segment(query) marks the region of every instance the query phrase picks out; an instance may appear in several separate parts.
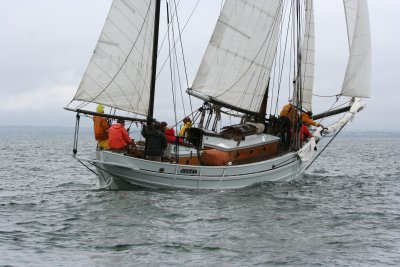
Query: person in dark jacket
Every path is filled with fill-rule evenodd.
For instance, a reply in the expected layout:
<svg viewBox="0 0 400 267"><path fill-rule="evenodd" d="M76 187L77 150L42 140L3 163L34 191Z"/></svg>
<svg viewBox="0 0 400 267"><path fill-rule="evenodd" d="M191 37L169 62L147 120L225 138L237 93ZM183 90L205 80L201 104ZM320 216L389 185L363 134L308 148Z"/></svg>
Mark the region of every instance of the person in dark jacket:
<svg viewBox="0 0 400 267"><path fill-rule="evenodd" d="M165 148L167 147L167 143L165 135L160 129L160 123L158 122L152 122L147 125L143 125L143 128L141 133L146 140L146 159L156 161L161 161L162 156L164 153Z"/></svg>

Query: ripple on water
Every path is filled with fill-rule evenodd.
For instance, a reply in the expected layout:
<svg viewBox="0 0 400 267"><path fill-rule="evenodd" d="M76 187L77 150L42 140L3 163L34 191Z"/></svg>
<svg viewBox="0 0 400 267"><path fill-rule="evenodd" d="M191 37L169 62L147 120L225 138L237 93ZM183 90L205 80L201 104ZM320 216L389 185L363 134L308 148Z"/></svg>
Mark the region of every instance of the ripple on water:
<svg viewBox="0 0 400 267"><path fill-rule="evenodd" d="M400 170L397 163L400 156L400 140L336 140L310 168L304 179L282 184L267 183L240 190L211 191L149 190L115 191L98 190L94 176L71 158L71 137L17 140L12 138L0 140L0 146L6 150L0 155L0 250L0 265L22 265L107 266L132 264L154 266L249 266L253 265L268 266L278 265L295 266L359 266L400 265L400 234L398 230L400 197ZM79 153L87 153L86 157L91 157L94 143L90 137L80 139Z"/></svg>

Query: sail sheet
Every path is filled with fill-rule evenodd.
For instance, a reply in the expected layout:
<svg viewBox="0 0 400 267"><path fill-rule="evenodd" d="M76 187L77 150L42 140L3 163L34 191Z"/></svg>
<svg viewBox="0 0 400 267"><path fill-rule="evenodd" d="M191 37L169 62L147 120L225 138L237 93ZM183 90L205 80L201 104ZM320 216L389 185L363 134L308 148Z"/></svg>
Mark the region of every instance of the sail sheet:
<svg viewBox="0 0 400 267"><path fill-rule="evenodd" d="M220 103L224 103L247 111L258 112L260 108L266 89L278 42L280 22L282 15L282 1L272 0L226 0L207 49L192 86L188 93L205 100L215 99Z"/></svg>
<svg viewBox="0 0 400 267"><path fill-rule="evenodd" d="M370 97L370 91L371 55L371 43L369 19L367 0L344 0L345 11L347 24L349 48L350 52L349 59L343 84L341 94L345 96L356 97Z"/></svg>
<svg viewBox="0 0 400 267"><path fill-rule="evenodd" d="M315 52L315 34L314 17L313 0L307 0L305 8L305 22L304 35L301 54L302 55L301 62L301 69L300 76L301 74L300 84L302 99L301 106L303 110L308 111L312 111L312 98L314 79ZM293 102L298 104L297 95L298 95L295 90L293 93Z"/></svg>
<svg viewBox="0 0 400 267"><path fill-rule="evenodd" d="M74 99L93 103L97 103L138 114L147 115L150 91L153 37L154 31L155 0L114 0L111 7L102 32L92 57Z"/></svg>

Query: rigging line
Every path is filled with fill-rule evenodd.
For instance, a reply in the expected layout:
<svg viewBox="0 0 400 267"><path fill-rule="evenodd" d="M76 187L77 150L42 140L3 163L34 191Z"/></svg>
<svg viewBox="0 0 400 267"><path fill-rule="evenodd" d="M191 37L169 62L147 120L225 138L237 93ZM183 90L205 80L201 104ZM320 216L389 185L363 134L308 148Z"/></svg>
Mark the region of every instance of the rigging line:
<svg viewBox="0 0 400 267"><path fill-rule="evenodd" d="M327 111L327 112L331 111L334 107L335 104L339 101L339 97L337 97L336 100ZM322 123L326 117L326 116L322 118L321 118L320 122L322 125ZM347 104L345 103L341 105ZM339 107L341 106L340 104Z"/></svg>
<svg viewBox="0 0 400 267"><path fill-rule="evenodd" d="M180 33L183 33L185 31L186 27L188 24L188 23L192 17L194 13L197 8L198 4L199 4L200 0L198 0L195 6L186 22L183 28L182 27L182 32ZM159 70L156 77L158 78L158 77L164 68L169 58L167 57L164 61ZM177 42L174 42L174 46L175 46Z"/></svg>
<svg viewBox="0 0 400 267"><path fill-rule="evenodd" d="M127 62L130 55L133 51L137 42L138 41L145 24L150 13L151 6L151 2L150 2L146 15L145 19L141 27L137 37L130 50L127 56L114 76L109 83L105 86L103 90L102 90L93 98L91 99L93 100L97 98L99 96L113 83L115 79L118 75L122 69L125 65L126 61Z"/></svg>
<svg viewBox="0 0 400 267"><path fill-rule="evenodd" d="M123 33L126 38L131 42L128 37L124 34L122 30L110 20L110 24L111 23L122 33ZM138 38L140 37L140 33L143 31L143 27L146 23L146 29L148 29L149 23L144 21L144 23L140 32L139 33ZM131 79L127 74L126 72L123 72L132 85L134 85L134 83ZM92 78L88 75L87 77L93 81L97 86L101 88L101 86L97 83L95 79ZM125 93L121 88L122 87L116 84L121 91L124 96L128 99L129 99L127 95ZM129 57L132 50L126 55L127 54L123 55L127 58L126 59L124 63L128 62ZM114 106L117 106L111 96L106 92L106 93L109 98L114 104ZM107 74L101 66L94 62L92 63L96 65L103 71ZM139 95L139 99L138 103L142 103L143 106L142 100L141 102L140 100L144 93L143 91L141 95ZM146 78L141 78L140 72L138 77L143 79L138 79L138 81L143 80L143 84L144 83ZM117 65L119 65L120 64L113 59L110 59ZM132 105L131 101L129 101L130 106L133 110L134 108ZM104 32L103 33L104 35L110 39L112 39ZM135 48L135 43L136 43L138 39L137 38L132 49ZM88 104L82 104L80 106L85 106ZM146 53L141 53L142 57ZM115 77L113 78L109 76L110 79L115 79ZM99 96L95 96L97 97L92 98L93 100ZM139 67L135 66L133 66L137 69ZM146 46L146 43L144 43L143 46ZM135 90L135 92L136 92L140 90ZM99 95L102 93L101 91ZM134 95L132 95L133 99ZM101 51L101 48L97 48L100 49ZM87 95L90 97L92 96Z"/></svg>
<svg viewBox="0 0 400 267"><path fill-rule="evenodd" d="M274 62L273 80L273 84L271 92L270 108L270 112L268 113L272 114L273 105L275 88L276 88L275 85L276 81L279 77L279 67L283 59L282 58L277 56L277 52L276 52ZM284 17L285 19L287 10L288 10L289 4L286 4L282 11L282 15L281 18ZM283 22L279 30L279 40L281 40L282 36L282 34ZM279 49L281 49L282 43L281 45L281 41L279 41ZM278 108L275 108L275 116L276 114L276 109ZM276 49L276 51L278 50L278 46Z"/></svg>
<svg viewBox="0 0 400 267"><path fill-rule="evenodd" d="M103 179L106 184L106 186L98 188L101 190L101 189L105 189L111 185L113 181L112 175L107 183L107 180L105 176L100 172L96 172L90 168L80 160L81 159L76 158L79 163L85 167L91 172L97 176L101 175ZM92 166L97 167L95 166L89 162Z"/></svg>
<svg viewBox="0 0 400 267"><path fill-rule="evenodd" d="M275 89L275 83L279 80L278 84L276 87L278 91L278 94L276 98L275 115L277 114L277 109L279 97L279 93L281 84L281 79L283 71L283 68L286 56L277 56L278 52L275 53L278 60L275 59L274 74L273 81L274 87ZM291 13L291 9L287 3L282 11L282 16L284 19L287 15L287 13L289 9L289 17ZM270 114L272 114L273 105L274 97L274 91L276 90L272 90L271 99L270 110ZM279 33L280 35L279 39L282 40L283 24L282 22ZM279 45L279 54L282 54L281 49L282 51L282 44L280 40ZM285 53L286 55L287 39L288 33L286 33L285 49ZM287 30L288 31L290 27L288 27ZM278 46L276 50L277 51L278 50ZM282 69L281 71L278 69Z"/></svg>
<svg viewBox="0 0 400 267"><path fill-rule="evenodd" d="M172 49L174 52L174 56L176 67L178 78L180 92L182 103L184 114L186 115L185 105L184 100L184 96L183 96L181 80L180 73L178 58L177 52L176 50L176 46ZM175 8L176 17L178 26L178 32L179 30L178 12L176 9L177 8L175 0L173 0ZM175 30L174 23L173 21L171 22L172 26L172 32L173 40L175 40ZM187 79L187 74L186 76L186 81ZM180 39L180 34L179 37ZM181 44L182 46L182 43Z"/></svg>
<svg viewBox="0 0 400 267"><path fill-rule="evenodd" d="M281 69L280 68L279 75L278 90L277 94L275 110L275 114L277 113L277 109L280 92L282 80L283 73L284 63L286 56L286 50L289 33L289 28L288 26L286 33L284 48L285 48L283 53ZM290 17L290 14L289 15Z"/></svg>
<svg viewBox="0 0 400 267"><path fill-rule="evenodd" d="M189 84L187 72L186 63L183 49L182 36L180 26L178 14L176 1L174 0L173 0L175 7L177 26L178 28L179 38L181 49L183 60L184 67L186 80L187 86L187 88L189 88ZM174 39L175 41L175 38Z"/></svg>
<svg viewBox="0 0 400 267"><path fill-rule="evenodd" d="M300 1L297 1L296 10L297 19L296 17L297 27L297 65L296 86L296 90L297 100L295 104L300 107L301 110L302 108L302 103L303 97L301 87L301 55L302 57L301 50L301 34L302 30L301 15L301 5Z"/></svg>
<svg viewBox="0 0 400 267"><path fill-rule="evenodd" d="M172 96L174 108L174 112L175 122L177 121L177 117L176 102L176 94L173 80L172 67L172 59L171 55L169 54L168 58L169 58L170 71L171 85ZM167 33L168 39L168 47L169 53L171 53L171 45L170 34L169 25L168 27L168 35ZM169 7L168 0L166 0L167 10L167 19L168 23L170 22L169 19Z"/></svg>
<svg viewBox="0 0 400 267"><path fill-rule="evenodd" d="M248 67L244 70L242 75L228 88L223 92L218 95L213 96L216 98L218 98L223 95L230 91L233 87L237 85L239 82L247 73L253 65L256 59L259 55L263 49L267 41L272 34L272 29L275 27L271 27L268 31L268 32L263 41L259 49L252 60ZM281 12L276 12L272 18L273 18L273 21L272 26L276 26L278 15Z"/></svg>
<svg viewBox="0 0 400 267"><path fill-rule="evenodd" d="M289 102L292 95L294 91L292 92L291 93L293 77L292 76L292 67L294 67L294 64L292 65L292 56L294 58L294 42L293 38L290 38L289 59L289 66L288 85L288 97L287 102ZM292 8L290 8L290 12L289 17L290 18L292 10ZM288 27L290 27L290 23L288 23ZM291 32L293 32L293 28L291 28ZM294 68L293 71L294 73ZM293 59L293 63L294 61Z"/></svg>
<svg viewBox="0 0 400 267"><path fill-rule="evenodd" d="M92 96L92 101L93 101L104 92L111 101L113 104L109 106L113 106L117 107L118 106L111 95L107 94L109 93L105 91L107 88L113 82L117 75L116 74L113 78L106 72L102 69L100 65L99 65L95 62L92 63L98 67L98 68L103 70L106 75L107 76L112 79L111 80L108 86L101 91L97 96L93 97ZM126 98L124 99L128 99L128 97L124 90L121 87L116 81L115 84L117 87L122 93L122 95ZM94 82L97 86L101 88L101 87L98 82L89 75L87 77ZM129 81L130 79L131 78L127 76L125 72L121 72L126 75ZM133 107L131 103L129 102L130 107L133 109ZM120 67L122 68L125 63L122 63L124 64Z"/></svg>
<svg viewBox="0 0 400 267"><path fill-rule="evenodd" d="M95 162L89 162L91 161L87 160L88 163L96 168L101 170L109 174L110 174L112 180L115 175L112 173L103 168L102 168L94 163ZM118 179L119 179L125 182L126 183L130 184L130 182L123 178L119 176L118 175ZM102 175L104 178L103 174Z"/></svg>
<svg viewBox="0 0 400 267"><path fill-rule="evenodd" d="M187 85L187 88L189 88L189 84L187 70L185 56L183 48L182 36L182 32L180 28L180 26L178 14L176 1L174 0L174 2L176 13L176 19L178 28L179 38L181 49L183 63L185 72L185 76ZM191 95L189 95L189 100L192 113L193 112L193 108L192 104Z"/></svg>
<svg viewBox="0 0 400 267"><path fill-rule="evenodd" d="M98 175L95 171L91 169L80 160L81 159L76 158L77 161L85 167L91 172L96 175Z"/></svg>
<svg viewBox="0 0 400 267"><path fill-rule="evenodd" d="M266 76L266 72L269 71L269 74L270 74L272 70L272 65L269 70L265 67L264 71L261 70L258 76L257 81L255 85L255 88L262 88L257 90L257 91L261 91L263 92L260 105L261 106L263 101L262 100L263 99L266 92L265 88L265 84L259 84L264 80ZM266 50L262 64L264 65L268 60L268 50L269 52L272 45L272 37L268 44ZM281 27L278 29L274 29L274 33L272 34L276 34L277 41L279 38L281 31L282 25L281 23ZM279 6L279 10L281 10L279 18L280 22L284 11L284 8L280 8L283 4L280 1ZM252 105L253 101L254 102L257 95L254 93L249 104L248 110ZM277 58L276 52L278 48L279 47L275 47L275 51L274 56L272 61L273 61ZM249 86L246 86L246 90L243 94L243 96L247 93L249 89ZM250 84L253 78L254 74L253 74L251 80L250 78L248 84ZM244 99L244 96L242 102L241 101L242 104L245 98ZM269 78L267 82L268 84L269 82ZM260 101L260 99L257 100ZM278 43L279 45L279 40Z"/></svg>
<svg viewBox="0 0 400 267"><path fill-rule="evenodd" d="M329 141L326 145L326 147L325 145L319 154L318 152L318 154L313 160L305 169L306 171L315 161L323 152L330 144L336 137L340 132L347 124L348 123L347 121Z"/></svg>
<svg viewBox="0 0 400 267"><path fill-rule="evenodd" d="M158 53L159 55L164 45L165 41L167 37L168 32L166 31L163 37L163 39L160 46L158 50ZM172 21L175 15L175 14L174 12L171 16L171 21ZM167 22L167 27L169 27L169 22ZM178 5L179 7L180 1L180 0L179 0ZM177 12L177 9L175 9L175 12ZM168 7L167 8L168 10Z"/></svg>
<svg viewBox="0 0 400 267"><path fill-rule="evenodd" d="M328 112L334 109L334 108L338 108L349 104L350 103L352 102L350 101L348 101L339 105L335 107L333 106L339 101L337 100L326 112ZM322 123L326 117L326 116L322 118L321 119L320 123Z"/></svg>

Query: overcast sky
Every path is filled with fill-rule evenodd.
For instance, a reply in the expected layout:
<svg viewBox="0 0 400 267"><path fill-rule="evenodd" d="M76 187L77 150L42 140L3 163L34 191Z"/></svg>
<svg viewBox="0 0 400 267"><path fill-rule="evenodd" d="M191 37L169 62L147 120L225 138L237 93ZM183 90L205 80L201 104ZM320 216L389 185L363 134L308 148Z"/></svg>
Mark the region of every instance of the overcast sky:
<svg viewBox="0 0 400 267"><path fill-rule="evenodd" d="M112 0L0 0L0 113L0 125L41 125L74 126L74 114L62 109L72 99L95 46ZM360 113L348 128L352 130L383 130L400 131L400 108L398 102L400 95L399 84L400 64L400 0L369 0L372 43L372 97L366 101L366 109ZM343 70L346 66L337 66L344 59L339 46L346 47L335 43L343 40L343 22L336 23L337 12L344 9L333 9L343 1L339 0L315 0L316 10L316 21L328 27L325 31L317 25L316 47L329 44L316 55L317 64L322 63L326 68L316 69L315 92L323 94L325 90L341 86L342 78L337 78L332 74L332 70ZM186 34L186 58L190 66L188 78L192 79L208 41L221 5L221 0L202 0ZM197 0L183 0L189 5L193 7ZM195 42L189 40L191 36L197 36Z"/></svg>

